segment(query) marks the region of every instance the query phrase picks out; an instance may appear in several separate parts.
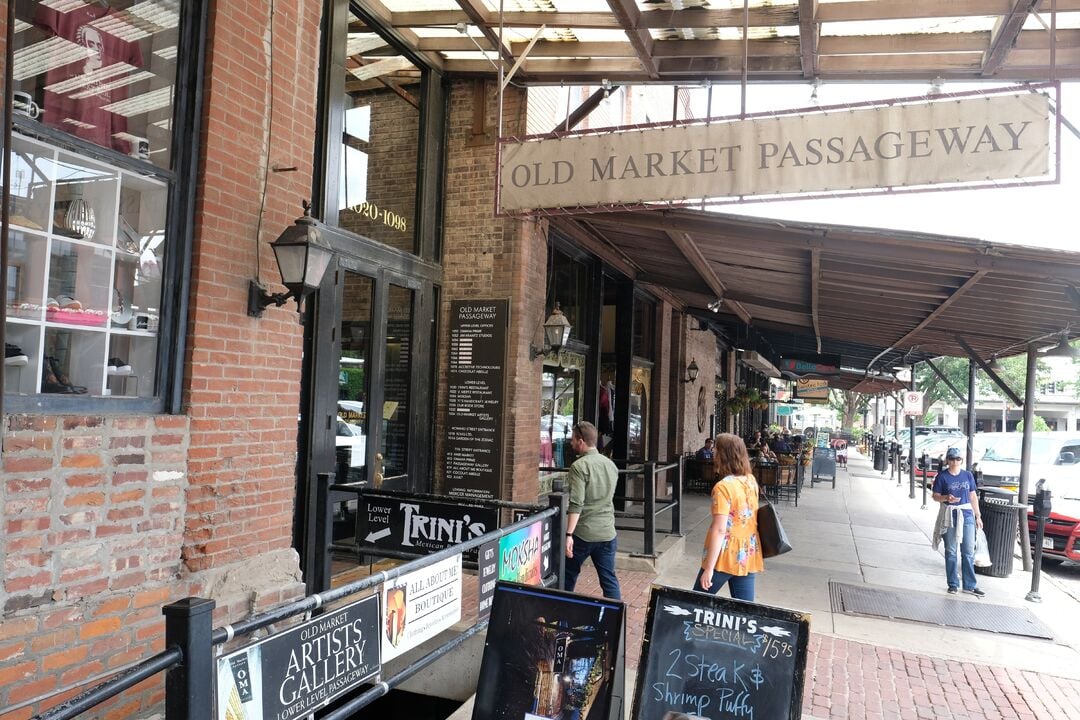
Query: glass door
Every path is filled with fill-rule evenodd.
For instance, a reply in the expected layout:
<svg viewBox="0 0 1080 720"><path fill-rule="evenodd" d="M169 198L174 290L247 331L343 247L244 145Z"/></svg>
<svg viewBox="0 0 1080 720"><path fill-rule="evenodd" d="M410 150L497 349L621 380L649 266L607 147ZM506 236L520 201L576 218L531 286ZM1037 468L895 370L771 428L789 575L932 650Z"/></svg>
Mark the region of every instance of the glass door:
<svg viewBox="0 0 1080 720"><path fill-rule="evenodd" d="M379 453L376 457L377 468L373 483L375 487L404 489L408 487L410 432L410 387L412 372L414 309L414 290L391 283L388 288L387 320L383 344L383 379L382 422L380 436Z"/></svg>

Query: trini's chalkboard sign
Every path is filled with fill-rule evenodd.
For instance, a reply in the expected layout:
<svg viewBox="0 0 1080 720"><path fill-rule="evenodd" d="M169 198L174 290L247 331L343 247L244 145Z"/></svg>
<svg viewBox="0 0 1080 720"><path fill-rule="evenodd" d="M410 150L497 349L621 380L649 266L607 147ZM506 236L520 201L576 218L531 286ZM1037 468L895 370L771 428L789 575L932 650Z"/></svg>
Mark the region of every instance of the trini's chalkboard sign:
<svg viewBox="0 0 1080 720"><path fill-rule="evenodd" d="M666 718L746 718L750 720L783 720L800 718L809 629L809 615L685 590L656 586L652 588L631 717L635 720L662 720Z"/></svg>

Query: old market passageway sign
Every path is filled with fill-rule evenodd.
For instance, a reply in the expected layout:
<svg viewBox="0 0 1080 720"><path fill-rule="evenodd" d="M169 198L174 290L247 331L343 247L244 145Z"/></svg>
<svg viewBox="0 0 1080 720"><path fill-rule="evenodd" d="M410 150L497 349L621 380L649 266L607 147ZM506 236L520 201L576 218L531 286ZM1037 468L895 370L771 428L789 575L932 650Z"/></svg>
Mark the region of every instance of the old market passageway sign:
<svg viewBox="0 0 1080 720"><path fill-rule="evenodd" d="M531 139L500 144L499 209L504 212L659 202L683 203L697 199L830 192L1044 178L1050 174L1050 141L1049 98L1026 91L1019 93L895 101L871 107L834 108L818 112L723 120L701 123Z"/></svg>

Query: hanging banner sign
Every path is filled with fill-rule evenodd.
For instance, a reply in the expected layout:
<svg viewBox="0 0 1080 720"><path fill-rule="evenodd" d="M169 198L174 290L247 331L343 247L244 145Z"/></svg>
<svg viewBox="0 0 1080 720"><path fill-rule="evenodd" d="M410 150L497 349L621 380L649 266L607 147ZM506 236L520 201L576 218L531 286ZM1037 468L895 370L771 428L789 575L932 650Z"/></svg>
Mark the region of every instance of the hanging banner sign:
<svg viewBox="0 0 1080 720"><path fill-rule="evenodd" d="M796 396L805 401L827 401L829 397L829 385L827 380L799 378L796 382Z"/></svg>
<svg viewBox="0 0 1080 720"><path fill-rule="evenodd" d="M374 595L321 616L218 659L216 674L216 720L289 720L303 718L380 672L379 612L378 595Z"/></svg>
<svg viewBox="0 0 1080 720"><path fill-rule="evenodd" d="M779 370L788 372L797 375L827 375L832 376L841 374L838 366L819 363L795 359L786 358L780 360L777 366Z"/></svg>
<svg viewBox="0 0 1080 720"><path fill-rule="evenodd" d="M1050 99L1040 94L1028 93L923 100L864 108L833 108L822 112L714 121L707 124L668 126L501 143L500 149L499 209L505 212L547 208L690 201L705 198L830 192L1038 178L1050 175Z"/></svg>
<svg viewBox="0 0 1080 720"><path fill-rule="evenodd" d="M461 620L462 565L460 553L450 558L397 578L383 586L383 617L382 658L384 662L399 656Z"/></svg>

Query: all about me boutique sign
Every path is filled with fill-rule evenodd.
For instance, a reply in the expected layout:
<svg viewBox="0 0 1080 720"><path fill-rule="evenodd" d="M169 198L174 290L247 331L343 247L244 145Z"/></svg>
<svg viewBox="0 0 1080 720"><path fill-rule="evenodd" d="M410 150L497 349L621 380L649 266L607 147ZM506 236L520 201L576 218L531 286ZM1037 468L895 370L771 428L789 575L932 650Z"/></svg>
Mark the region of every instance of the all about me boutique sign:
<svg viewBox="0 0 1080 720"><path fill-rule="evenodd" d="M500 210L509 212L548 208L664 202L684 202L706 198L829 192L1040 178L1050 175L1050 121L1048 97L1027 92L858 108L836 108L812 114L760 117L698 124L507 142L500 146Z"/></svg>

